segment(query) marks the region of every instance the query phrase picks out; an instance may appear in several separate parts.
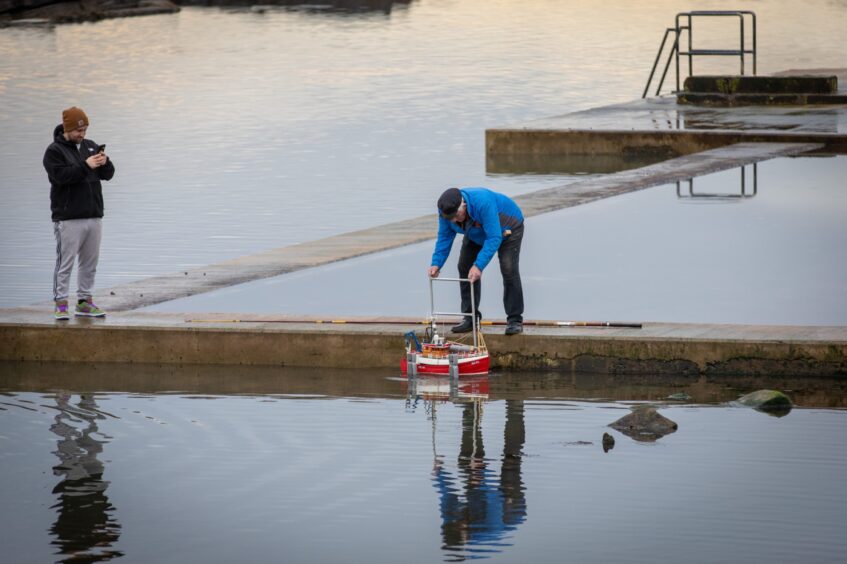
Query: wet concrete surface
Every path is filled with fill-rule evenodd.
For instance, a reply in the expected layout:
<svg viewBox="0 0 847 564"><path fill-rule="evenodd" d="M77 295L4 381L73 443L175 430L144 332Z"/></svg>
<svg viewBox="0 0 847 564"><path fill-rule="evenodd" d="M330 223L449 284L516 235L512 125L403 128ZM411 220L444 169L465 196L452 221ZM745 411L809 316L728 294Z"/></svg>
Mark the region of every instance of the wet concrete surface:
<svg viewBox="0 0 847 564"><path fill-rule="evenodd" d="M533 172L539 162L549 156L562 161L558 172L594 172L577 157L584 156L625 159L670 158L743 142L776 142L823 143L825 151L841 153L847 152L847 104L803 106L768 106L714 107L679 104L674 96L665 96L600 107L486 130L486 158L488 172L509 173ZM815 73L836 75L839 79L839 95L843 95L847 79L847 69L818 69ZM786 71L797 74L803 71Z"/></svg>

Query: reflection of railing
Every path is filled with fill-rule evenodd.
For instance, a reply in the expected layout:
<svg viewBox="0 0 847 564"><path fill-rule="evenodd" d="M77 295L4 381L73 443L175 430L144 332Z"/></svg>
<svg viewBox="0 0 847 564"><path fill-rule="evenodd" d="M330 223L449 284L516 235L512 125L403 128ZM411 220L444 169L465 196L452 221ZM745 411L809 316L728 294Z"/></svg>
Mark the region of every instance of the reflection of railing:
<svg viewBox="0 0 847 564"><path fill-rule="evenodd" d="M740 193L717 193L695 192L694 185L694 178L690 178L685 181L676 181L676 193L678 198L703 198L719 200L723 199L728 200L736 200L740 199L751 198L757 195L757 163L752 163L752 192L748 194L746 183L746 166L740 167ZM682 182L688 182L688 193L685 195L681 189Z"/></svg>
<svg viewBox="0 0 847 564"><path fill-rule="evenodd" d="M735 56L740 58L740 74L745 75L745 55L752 55L752 74L756 75L757 71L756 58L756 17L754 12L742 10L730 11L696 11L677 13L675 20L675 27L666 29L643 93L642 98L646 97L669 36L673 34L673 42L660 80L655 95L659 95L670 66L671 60L675 60L676 82L676 92L680 92L680 56L687 57L688 61L688 76L693 76L693 60L695 56ZM693 23L695 17L735 17L739 19L740 32L738 49L695 49L693 45ZM745 32L745 21L748 15L750 19L751 35L751 49L746 49ZM680 51L680 39L684 32L687 37L687 50ZM680 24L683 19L687 20L687 25Z"/></svg>

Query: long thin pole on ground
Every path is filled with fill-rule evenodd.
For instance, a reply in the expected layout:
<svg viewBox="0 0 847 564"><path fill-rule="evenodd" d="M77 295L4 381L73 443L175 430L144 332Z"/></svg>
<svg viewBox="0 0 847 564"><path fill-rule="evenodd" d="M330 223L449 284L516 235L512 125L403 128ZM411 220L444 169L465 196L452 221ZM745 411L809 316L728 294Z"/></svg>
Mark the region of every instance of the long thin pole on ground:
<svg viewBox="0 0 847 564"><path fill-rule="evenodd" d="M278 323L301 324L355 324L378 325L430 325L430 320L413 321L365 319L304 319L282 318L257 318L255 319L187 319L185 323ZM642 323L592 321L524 321L523 326L546 327L599 327L622 328L642 328ZM480 321L481 326L506 326L509 322L503 321Z"/></svg>

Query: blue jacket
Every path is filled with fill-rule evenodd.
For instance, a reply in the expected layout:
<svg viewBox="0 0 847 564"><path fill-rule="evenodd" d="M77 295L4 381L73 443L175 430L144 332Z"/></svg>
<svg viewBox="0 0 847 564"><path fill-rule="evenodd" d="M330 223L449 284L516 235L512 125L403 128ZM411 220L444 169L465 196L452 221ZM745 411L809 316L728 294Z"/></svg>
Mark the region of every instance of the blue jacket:
<svg viewBox="0 0 847 564"><path fill-rule="evenodd" d="M482 247L474 263L481 271L485 268L498 250L503 239L503 233L521 226L524 220L521 210L513 200L506 196L481 187L461 188L462 196L467 205L468 218L463 225L459 225L440 216L438 236L430 265L442 268L449 255L456 235L460 232Z"/></svg>

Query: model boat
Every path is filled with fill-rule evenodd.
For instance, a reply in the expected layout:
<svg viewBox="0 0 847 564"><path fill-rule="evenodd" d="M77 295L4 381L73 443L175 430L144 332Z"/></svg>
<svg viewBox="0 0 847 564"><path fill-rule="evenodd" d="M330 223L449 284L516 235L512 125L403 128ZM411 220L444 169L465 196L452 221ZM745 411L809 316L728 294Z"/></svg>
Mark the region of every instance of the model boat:
<svg viewBox="0 0 847 564"><path fill-rule="evenodd" d="M431 304L427 327L421 339L412 331L405 334L406 355L401 362L401 370L403 374L411 376L424 375L446 375L457 377L489 374L490 357L481 332L473 292L473 285L471 285L472 323L471 342L463 342L459 340L448 340L438 333L438 315L465 315L461 313L448 313L435 311L432 283L441 281L452 282L467 282L467 279L449 278L430 278L430 290Z"/></svg>

